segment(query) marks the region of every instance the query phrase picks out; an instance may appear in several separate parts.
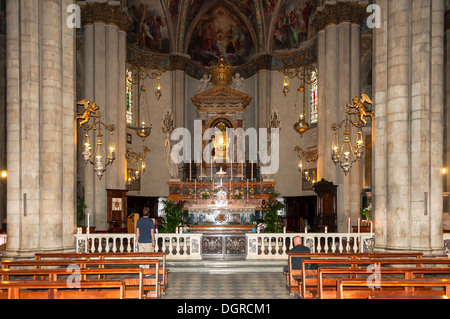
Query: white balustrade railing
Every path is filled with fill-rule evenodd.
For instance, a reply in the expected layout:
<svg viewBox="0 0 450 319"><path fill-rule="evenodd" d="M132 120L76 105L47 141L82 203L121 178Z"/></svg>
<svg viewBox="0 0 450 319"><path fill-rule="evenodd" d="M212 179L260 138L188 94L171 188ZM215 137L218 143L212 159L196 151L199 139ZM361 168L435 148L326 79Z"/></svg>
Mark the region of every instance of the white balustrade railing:
<svg viewBox="0 0 450 319"><path fill-rule="evenodd" d="M201 240L202 234L196 233L159 233L155 235L156 244L155 247L155 251L160 252L165 252L168 260L174 259L189 260L197 260L202 259L201 252Z"/></svg>
<svg viewBox="0 0 450 319"><path fill-rule="evenodd" d="M298 236L302 237L302 244L310 248L311 252L320 253L370 252L372 249L372 234L360 233L361 234L353 233L291 233L284 234L274 233L246 234L247 240L247 259L276 259L282 257L286 257L290 249L293 248L293 241L294 237Z"/></svg>
<svg viewBox="0 0 450 319"><path fill-rule="evenodd" d="M246 234L247 246L247 254L246 259L282 259L286 258L289 251L293 246L293 239L296 235L302 237L304 245L310 248L312 252L331 253L341 253L368 252L372 251L373 245L373 236L369 233L291 233L285 234L281 233L250 233ZM166 253L167 259L188 260L195 260L202 259L201 248L201 242L202 234L198 233L185 233L171 234L157 233L156 238L157 243L154 251ZM76 234L76 252L130 252L135 251L135 234L93 233L95 234ZM443 236L446 253L450 254L450 234L444 234ZM0 235L0 242L6 243L7 235Z"/></svg>
<svg viewBox="0 0 450 319"><path fill-rule="evenodd" d="M109 253L116 252L133 252L135 244L135 234L123 233L95 233L91 234L75 234L76 242L76 252L84 253L88 252L92 253L99 252Z"/></svg>
<svg viewBox="0 0 450 319"><path fill-rule="evenodd" d="M95 233L93 234L76 234L76 252L102 252L106 253L113 252L135 252L135 234L121 233ZM155 251L160 252L165 252L167 256L167 259L201 259L201 253L200 246L201 234L187 233L167 234L159 233L155 235L156 246L155 244Z"/></svg>

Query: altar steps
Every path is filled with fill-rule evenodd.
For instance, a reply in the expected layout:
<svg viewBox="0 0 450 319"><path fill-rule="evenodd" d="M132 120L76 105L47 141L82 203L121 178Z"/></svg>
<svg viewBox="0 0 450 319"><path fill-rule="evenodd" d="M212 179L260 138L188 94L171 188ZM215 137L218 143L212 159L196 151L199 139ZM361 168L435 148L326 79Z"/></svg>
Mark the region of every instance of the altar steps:
<svg viewBox="0 0 450 319"><path fill-rule="evenodd" d="M214 274L221 274L257 272L266 272L264 273L272 272L283 273L283 267L287 265L287 260L249 260L251 261L243 260L203 260L201 261L167 261L167 268L172 272L200 272Z"/></svg>

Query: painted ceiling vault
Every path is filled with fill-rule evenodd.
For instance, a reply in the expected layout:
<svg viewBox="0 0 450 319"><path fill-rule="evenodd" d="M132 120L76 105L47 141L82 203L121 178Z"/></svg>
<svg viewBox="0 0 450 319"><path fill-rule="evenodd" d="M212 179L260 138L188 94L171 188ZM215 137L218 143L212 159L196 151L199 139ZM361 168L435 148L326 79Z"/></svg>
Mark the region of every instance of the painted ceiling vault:
<svg viewBox="0 0 450 319"><path fill-rule="evenodd" d="M260 55L268 52L272 55L282 55L310 48L315 40L316 31L312 22L317 5L317 0L127 0L128 13L132 19L132 24L127 35L127 41L130 48L144 54L157 55L161 57L176 52L190 57L190 69L193 76L199 77L204 73L204 69L216 62L222 53L231 65L243 69L240 73L250 75L255 68L252 64L255 55Z"/></svg>

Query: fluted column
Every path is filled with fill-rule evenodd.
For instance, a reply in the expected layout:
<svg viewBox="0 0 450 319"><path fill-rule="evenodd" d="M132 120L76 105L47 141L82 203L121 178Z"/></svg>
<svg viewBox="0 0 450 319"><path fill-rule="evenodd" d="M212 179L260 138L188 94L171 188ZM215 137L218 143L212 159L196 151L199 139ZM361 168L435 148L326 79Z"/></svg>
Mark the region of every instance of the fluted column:
<svg viewBox="0 0 450 319"><path fill-rule="evenodd" d="M347 230L348 216L357 221L360 210L360 196L362 185L361 166L359 162L355 163L346 177L339 165L335 165L330 158L333 139L333 133L330 125L340 123L345 117L346 104L351 103L353 97L361 95L361 57L360 30L365 11L365 6L355 2L335 1L329 1L318 10L314 22L318 28L319 102L321 106L318 124L319 137L318 150L319 154L318 171L319 177L338 185L338 202L337 206L338 214L338 232ZM340 142L342 144L342 134L339 134ZM352 141L357 133L353 132Z"/></svg>
<svg viewBox="0 0 450 319"><path fill-rule="evenodd" d="M107 220L107 189L126 190L126 176L127 164L125 156L126 152L125 80L126 62L126 31L129 25L130 21L126 13L118 6L112 6L105 3L95 3L82 7L82 22L84 27L85 47L84 55L85 61L84 67L85 81L83 99L94 101L100 108L103 123L115 125L114 142L116 149L116 161L108 167L105 174L101 180L94 174L93 165L81 163L83 174L83 185L85 192L85 199L87 210L90 215L90 225L102 230L108 229ZM91 145L95 144L94 135L91 133Z"/></svg>
<svg viewBox="0 0 450 319"><path fill-rule="evenodd" d="M376 2L382 9L382 28L375 30L375 69L377 73L375 79L375 113L374 156L375 160L374 179L374 192L376 249L385 250L423 251L428 254L441 254L443 249L442 234L442 199L443 181L440 173L443 163L443 115L444 99L443 95L444 41L444 5L442 1L415 0L385 1L380 0Z"/></svg>
<svg viewBox="0 0 450 319"><path fill-rule="evenodd" d="M40 251L62 251L74 248L75 214L75 205L74 194L75 190L74 115L75 110L73 69L74 61L74 29L67 29L65 12L68 5L75 1L56 1L44 0L39 2L35 1L7 1L7 72L8 76L7 99L8 106L7 113L8 124L7 131L7 162L9 171L7 205L8 233L7 255L16 256L23 256Z"/></svg>

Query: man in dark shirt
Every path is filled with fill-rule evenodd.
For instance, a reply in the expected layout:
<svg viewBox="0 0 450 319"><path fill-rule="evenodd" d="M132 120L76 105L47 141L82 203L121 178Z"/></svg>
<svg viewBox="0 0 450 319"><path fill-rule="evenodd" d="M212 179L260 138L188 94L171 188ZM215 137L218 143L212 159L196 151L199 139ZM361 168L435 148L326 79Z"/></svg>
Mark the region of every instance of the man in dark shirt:
<svg viewBox="0 0 450 319"><path fill-rule="evenodd" d="M310 249L302 244L302 239L300 236L296 236L293 240L294 247L288 252L291 253L311 253ZM292 266L291 266L293 270L300 270L302 266L302 260L305 259L309 259L309 257L294 257L290 260L292 260ZM288 272L289 271L289 267L285 266L283 271Z"/></svg>
<svg viewBox="0 0 450 319"><path fill-rule="evenodd" d="M152 219L149 216L149 208L144 206L143 213L143 217L139 218L136 224L136 235L139 252L154 252L155 244L155 226Z"/></svg>

